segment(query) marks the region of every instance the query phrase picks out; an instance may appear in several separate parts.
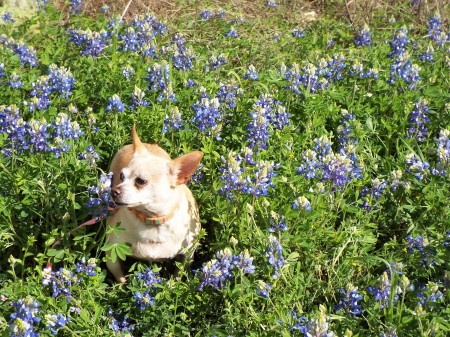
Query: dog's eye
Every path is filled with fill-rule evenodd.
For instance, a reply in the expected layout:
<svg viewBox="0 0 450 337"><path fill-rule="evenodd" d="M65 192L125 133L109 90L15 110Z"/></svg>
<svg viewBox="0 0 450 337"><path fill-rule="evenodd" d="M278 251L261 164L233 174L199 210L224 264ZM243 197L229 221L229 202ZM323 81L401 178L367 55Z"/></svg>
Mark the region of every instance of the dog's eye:
<svg viewBox="0 0 450 337"><path fill-rule="evenodd" d="M135 182L138 186L142 186L146 184L147 182L147 181L141 178L137 177L135 180Z"/></svg>
<svg viewBox="0 0 450 337"><path fill-rule="evenodd" d="M125 178L123 173L121 171L120 176L120 181L123 182Z"/></svg>

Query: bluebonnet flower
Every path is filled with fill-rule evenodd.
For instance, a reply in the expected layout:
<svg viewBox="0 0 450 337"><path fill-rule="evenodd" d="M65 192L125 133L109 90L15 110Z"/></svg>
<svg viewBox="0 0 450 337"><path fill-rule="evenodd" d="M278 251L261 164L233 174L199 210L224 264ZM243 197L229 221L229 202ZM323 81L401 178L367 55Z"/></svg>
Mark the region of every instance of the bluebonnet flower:
<svg viewBox="0 0 450 337"><path fill-rule="evenodd" d="M200 14L201 21L206 21L213 18L214 16L214 15L210 10L205 8L205 10L204 8Z"/></svg>
<svg viewBox="0 0 450 337"><path fill-rule="evenodd" d="M342 54L334 54L332 58L327 61L327 65L325 69L321 66L319 69L319 72L324 75L325 78L331 82L335 83L336 82L344 79L343 72L343 70L348 66L345 62L345 56Z"/></svg>
<svg viewBox="0 0 450 337"><path fill-rule="evenodd" d="M270 284L263 281L259 280L257 285L257 289L256 291L257 295L265 298L269 298L269 294L271 289L272 288Z"/></svg>
<svg viewBox="0 0 450 337"><path fill-rule="evenodd" d="M425 62L433 62L435 61L433 57L434 55L434 49L432 45L431 44L427 46L426 51L423 52L419 54L419 59Z"/></svg>
<svg viewBox="0 0 450 337"><path fill-rule="evenodd" d="M106 113L124 112L125 105L121 100L120 96L119 96L116 94L114 95L108 99L108 103L106 107Z"/></svg>
<svg viewBox="0 0 450 337"><path fill-rule="evenodd" d="M39 10L46 10L48 2L48 0L36 0L36 5Z"/></svg>
<svg viewBox="0 0 450 337"><path fill-rule="evenodd" d="M302 196L301 196L294 200L291 206L295 209L305 210L306 212L310 212L311 210L311 206L310 202L306 197Z"/></svg>
<svg viewBox="0 0 450 337"><path fill-rule="evenodd" d="M266 0L265 2L265 6L273 8L278 8L278 6L275 0Z"/></svg>
<svg viewBox="0 0 450 337"><path fill-rule="evenodd" d="M407 190L410 188L410 183L406 181L402 181L402 178L403 174L401 170L395 170L391 172L391 175L390 186L393 192L396 192L398 187L400 186Z"/></svg>
<svg viewBox="0 0 450 337"><path fill-rule="evenodd" d="M233 191L239 191L242 187L246 185L246 181L243 176L244 168L243 170L242 164L243 158L238 154L232 151L230 151L226 157L221 156L221 160L223 164L219 169L221 172L221 176L220 178L224 183L218 191L219 194L226 196L228 200L233 200Z"/></svg>
<svg viewBox="0 0 450 337"><path fill-rule="evenodd" d="M128 27L125 32L124 34L120 35L120 39L122 42L122 44L120 48L121 51L130 51L134 52L138 50L138 49L141 45L141 41L139 41L139 39L138 35L133 27Z"/></svg>
<svg viewBox="0 0 450 337"><path fill-rule="evenodd" d="M126 80L129 81L131 77L135 74L135 71L133 67L128 64L124 67L122 67L122 73Z"/></svg>
<svg viewBox="0 0 450 337"><path fill-rule="evenodd" d="M40 109L44 110L52 104L50 100L50 95L52 91L48 76L43 75L39 77L36 81L31 84L33 89L30 94L31 102L27 102L26 104L31 112L37 110L35 109Z"/></svg>
<svg viewBox="0 0 450 337"><path fill-rule="evenodd" d="M445 236L444 247L449 248L450 246L450 231L447 231Z"/></svg>
<svg viewBox="0 0 450 337"><path fill-rule="evenodd" d="M240 255L233 255L232 261L233 260L234 265L245 274L254 274L255 270L255 266L253 264L253 260L254 258L250 256L248 250L243 250L245 251L238 254Z"/></svg>
<svg viewBox="0 0 450 337"><path fill-rule="evenodd" d="M70 11L75 14L77 14L81 12L81 7L82 9L83 4L81 0L70 0Z"/></svg>
<svg viewBox="0 0 450 337"><path fill-rule="evenodd" d="M21 41L16 41L12 38L9 38L3 34L0 38L0 44L4 44L6 48L10 50L19 57L22 65L28 65L32 67L37 66L37 62L38 58L35 56L36 52L33 47L29 47Z"/></svg>
<svg viewBox="0 0 450 337"><path fill-rule="evenodd" d="M194 115L191 121L192 121L197 128L202 132L204 132L209 135L212 129L216 126L220 124L222 120L222 116L219 109L220 103L218 98L209 99L208 97L204 97L194 103L191 107L194 112Z"/></svg>
<svg viewBox="0 0 450 337"><path fill-rule="evenodd" d="M436 151L438 158L438 160L435 166L431 171L432 174L435 175L445 176L450 165L450 130L444 129L440 131L439 138L436 140L438 144Z"/></svg>
<svg viewBox="0 0 450 337"><path fill-rule="evenodd" d="M381 333L380 336L381 337L398 337L396 330L396 328L394 327L388 327L386 331Z"/></svg>
<svg viewBox="0 0 450 337"><path fill-rule="evenodd" d="M43 275L42 284L45 286L52 286L52 297L57 297L61 295L65 296L67 302L71 302L71 290L72 286L77 284L81 281L77 274L72 272L72 271L62 267L57 271L52 271L51 268L43 268Z"/></svg>
<svg viewBox="0 0 450 337"><path fill-rule="evenodd" d="M184 129L182 117L178 107L172 107L169 115L166 114L164 117L164 125L162 131L163 134L168 132L170 130L168 129L178 130L182 130Z"/></svg>
<svg viewBox="0 0 450 337"><path fill-rule="evenodd" d="M352 160L346 155L340 153L336 154L333 153L326 156L323 161L322 172L322 179L327 180L339 188L345 186L348 182L352 180L352 173L353 169Z"/></svg>
<svg viewBox="0 0 450 337"><path fill-rule="evenodd" d="M430 120L427 114L429 113L428 102L421 98L414 104L414 109L410 112L408 120L409 123L412 124L408 131L408 137L412 139L413 135L418 142L423 142L428 135L428 131L426 129L426 125Z"/></svg>
<svg viewBox="0 0 450 337"><path fill-rule="evenodd" d="M270 135L269 125L270 123L270 117L268 114L267 108L259 104L254 104L253 108L250 114L252 120L247 127L248 133L248 139L250 143L249 147L258 149L259 148L266 149L267 147L266 143L268 142Z"/></svg>
<svg viewBox="0 0 450 337"><path fill-rule="evenodd" d="M51 92L56 92L63 97L67 98L72 95L71 91L74 87L75 79L73 75L69 70L64 67L59 67L55 64L50 64L48 71L48 79L49 87Z"/></svg>
<svg viewBox="0 0 450 337"><path fill-rule="evenodd" d="M99 32L93 31L89 29L85 30L75 29L68 29L67 31L70 36L68 41L73 42L76 46L81 47L80 55L97 57L104 52L108 45L110 39L110 35L107 31L103 30Z"/></svg>
<svg viewBox="0 0 450 337"><path fill-rule="evenodd" d="M101 6L101 9L104 14L108 14L109 13L110 7L107 5L105 4Z"/></svg>
<svg viewBox="0 0 450 337"><path fill-rule="evenodd" d="M409 234L405 237L408 243L408 252L413 255L417 250L420 254L422 259L421 264L423 267L428 268L436 264L433 258L435 252L429 245L428 240L420 235L414 238Z"/></svg>
<svg viewBox="0 0 450 337"><path fill-rule="evenodd" d="M288 312L287 316L290 322L288 326L290 331L298 331L304 335L302 336L306 336L306 331L307 333L306 326L309 320L304 316L300 316L299 318L296 311L293 311L289 313ZM279 322L282 324L283 322L280 318Z"/></svg>
<svg viewBox="0 0 450 337"><path fill-rule="evenodd" d="M69 114L74 115L78 114L79 112L78 108L72 103L70 103L67 108L67 109L69 113Z"/></svg>
<svg viewBox="0 0 450 337"><path fill-rule="evenodd" d="M327 48L330 49L334 47L335 46L335 42L333 38L329 38L327 42Z"/></svg>
<svg viewBox="0 0 450 337"><path fill-rule="evenodd" d="M378 70L371 68L370 68L365 71L364 70L363 64L361 62L357 57L349 70L349 75L353 76L357 76L362 79L367 78L371 78L377 79L379 78L378 74Z"/></svg>
<svg viewBox="0 0 450 337"><path fill-rule="evenodd" d="M371 196L375 199L379 199L382 196L383 192L387 186L388 181L386 180L381 180L377 178L371 180L372 187L370 188L364 186L359 195L362 197L363 204L361 206L364 210L370 211L373 209L377 209L377 206L370 206L369 201L369 199L365 197L369 195Z"/></svg>
<svg viewBox="0 0 450 337"><path fill-rule="evenodd" d="M357 34L355 38L355 42L354 42L357 47L362 47L367 46L372 44L372 36L370 32L369 28L366 23L360 30L358 34Z"/></svg>
<svg viewBox="0 0 450 337"><path fill-rule="evenodd" d="M46 314L45 316L46 324L46 328L54 335L56 335L59 330L60 329L64 327L69 321L70 323L70 317L65 316L60 313L56 314Z"/></svg>
<svg viewBox="0 0 450 337"><path fill-rule="evenodd" d="M303 161L299 168L298 167L296 171L298 175L304 175L307 179L318 178L322 164L315 151L309 149L304 151L302 155ZM319 141L318 139L315 139L315 143ZM322 139L326 139L323 136ZM331 144L327 143L330 145L331 149Z"/></svg>
<svg viewBox="0 0 450 337"><path fill-rule="evenodd" d="M405 266L404 263L400 262L391 262L389 267L386 268L386 272L387 272L389 277L394 276L399 276L403 275L403 270Z"/></svg>
<svg viewBox="0 0 450 337"><path fill-rule="evenodd" d="M209 285L210 286L217 290L226 287L226 283L234 277L233 273L236 267L243 273L254 273L255 268L252 264L253 259L247 252L241 253L238 255L233 255L229 248L217 252L215 259L203 264L200 276L200 284L197 290L203 290L203 288Z"/></svg>
<svg viewBox="0 0 450 337"><path fill-rule="evenodd" d="M247 183L241 187L241 191L248 194L252 194L257 197L263 196L267 196L269 188L275 187L272 180L273 177L276 176L275 170L281 166L278 164L274 164L273 162L263 161L259 161L256 165L254 175L251 179L248 175L247 178Z"/></svg>
<svg viewBox="0 0 450 337"><path fill-rule="evenodd" d="M311 93L315 93L321 90L328 88L330 84L344 79L343 72L346 67L345 58L342 54L336 54L331 58L319 60L318 65L311 64L311 63L302 68L298 64L294 63L289 69L285 65L281 65L280 72L284 79L288 80L289 84L288 88L293 92L302 96L304 91Z"/></svg>
<svg viewBox="0 0 450 337"><path fill-rule="evenodd" d="M78 158L81 160L85 160L90 166L94 166L97 161L100 157L98 153L96 153L93 146L91 145L89 145L84 152L82 152L78 154Z"/></svg>
<svg viewBox="0 0 450 337"><path fill-rule="evenodd" d="M225 83L220 82L219 84L219 88L218 92L216 96L217 97L220 104L224 104L226 105L231 109L235 108L236 107L236 103L235 103L237 96L238 96L242 95L243 91L234 81L230 81Z"/></svg>
<svg viewBox="0 0 450 337"><path fill-rule="evenodd" d="M189 78L185 81L184 86L187 88L189 88L193 87L197 85L196 81L191 78Z"/></svg>
<svg viewBox="0 0 450 337"><path fill-rule="evenodd" d="M289 125L289 114L281 104L281 102L276 100L269 95L263 94L259 98L255 103L250 113L251 121L247 126L248 134L247 138L249 142L249 147L256 151L259 149L266 149L270 134L269 124L275 129L282 130L285 126Z"/></svg>
<svg viewBox="0 0 450 337"><path fill-rule="evenodd" d="M306 326L305 336L310 337L308 336L327 337L333 337L335 332L329 331L329 324L327 318L326 312L326 308L322 305L319 306L319 311L318 315L309 321Z"/></svg>
<svg viewBox="0 0 450 337"><path fill-rule="evenodd" d="M17 89L23 86L23 82L22 82L20 77L17 73L13 72L8 78L8 80L7 85L12 87L13 89Z"/></svg>
<svg viewBox="0 0 450 337"><path fill-rule="evenodd" d="M394 59L404 55L406 52L406 48L409 41L407 36L408 32L408 31L405 26L396 31L392 40L389 44L390 46L391 51L388 55L389 58Z"/></svg>
<svg viewBox="0 0 450 337"><path fill-rule="evenodd" d="M13 309L14 307L14 312L10 315L11 321L9 325L11 334L12 337L26 336L27 337L36 337L40 334L34 330L35 326L33 326L41 321L41 318L37 316L41 311L40 304L36 301L29 295L28 296L12 303Z"/></svg>
<svg viewBox="0 0 450 337"><path fill-rule="evenodd" d="M134 301L134 305L140 309L142 311L148 307L154 304L154 300L155 298L150 295L150 291L148 289L142 294L141 292L137 291L134 293L133 297Z"/></svg>
<svg viewBox="0 0 450 337"><path fill-rule="evenodd" d="M115 312L110 308L108 308L106 314L108 318L109 324L109 325L114 332L125 332L125 331L132 337L131 332L135 329L135 325L133 321L132 321L125 315L119 312Z"/></svg>
<svg viewBox="0 0 450 337"><path fill-rule="evenodd" d="M253 157L254 155L253 151L252 149L248 147L244 147L242 150L244 156L244 160L246 164L256 165L256 163Z"/></svg>
<svg viewBox="0 0 450 337"><path fill-rule="evenodd" d="M162 283L162 279L160 278L158 273L153 271L149 268L145 268L147 269L143 272L138 272L136 275L136 279L142 283L145 287L155 289L159 286L156 285L161 285Z"/></svg>
<svg viewBox="0 0 450 337"><path fill-rule="evenodd" d="M4 69L5 67L4 63L0 63L0 78L4 77L5 75Z"/></svg>
<svg viewBox="0 0 450 337"><path fill-rule="evenodd" d="M363 300L363 296L358 293L358 287L356 287L351 284L347 284L346 289L340 289L341 298L338 304L334 308L335 311L342 309L348 313L353 317L358 315L362 315L361 306L358 302Z"/></svg>
<svg viewBox="0 0 450 337"><path fill-rule="evenodd" d="M238 38L238 33L236 28L235 27L231 27L224 35L226 37Z"/></svg>
<svg viewBox="0 0 450 337"><path fill-rule="evenodd" d="M390 306L391 295L391 291L394 291L393 289L391 290L391 281L389 277L387 272L384 272L379 279L379 287L368 287L368 291L374 295L375 301L378 301L379 309L381 310ZM393 301L392 306L396 303L399 297L396 290L393 297Z"/></svg>
<svg viewBox="0 0 450 337"><path fill-rule="evenodd" d="M70 302L72 297L71 296L72 287L82 282L83 280L83 276L87 276L91 277L96 275L95 269L96 265L95 259L89 259L87 265L84 258L78 263L76 263L76 271L74 272L68 269L61 267L58 271L54 271L49 268L44 268L42 274L42 284L47 287L51 285L52 289L52 297L57 297L61 295L65 296L67 302Z"/></svg>
<svg viewBox="0 0 450 337"><path fill-rule="evenodd" d="M188 182L189 183L197 184L197 185L201 184L202 180L204 176L203 170L204 166L204 164L199 164L201 165L198 165L194 173L191 177Z"/></svg>
<svg viewBox="0 0 450 337"><path fill-rule="evenodd" d="M252 65L251 65L247 68L246 73L243 77L245 79L253 80L254 81L258 81L259 79L258 73L256 68Z"/></svg>
<svg viewBox="0 0 450 337"><path fill-rule="evenodd" d="M145 95L145 92L138 87L136 85L132 95L132 104L130 105L130 109L135 109L141 107L149 106L150 104L145 98L144 100Z"/></svg>
<svg viewBox="0 0 450 337"><path fill-rule="evenodd" d="M297 170L297 174L303 175L308 178L314 178L321 176L322 181L327 180L339 188L344 186L350 181L357 178L361 178L361 170L357 164L357 158L355 152L356 139L350 136L351 132L348 122L353 119L353 115L343 113L343 118L344 122L343 127L339 131L339 153L334 153L331 149L331 144L326 135L314 140L314 146L312 151L308 150L303 154L304 162Z"/></svg>
<svg viewBox="0 0 450 337"><path fill-rule="evenodd" d="M438 13L433 13L430 17L427 23L427 26L428 30L427 35L432 41L441 47L444 47L445 43L447 42L449 38L446 33L442 30L442 22L440 17Z"/></svg>
<svg viewBox="0 0 450 337"><path fill-rule="evenodd" d="M7 11L2 15L2 20L6 23L10 22L13 23L17 20L15 20L13 19L12 14L11 12Z"/></svg>
<svg viewBox="0 0 450 337"><path fill-rule="evenodd" d="M92 277L97 275L96 271L95 271L97 267L96 260L95 258L91 258L86 261L86 257L83 257L80 261L75 263L75 270L77 274L84 273L85 273L89 276Z"/></svg>
<svg viewBox="0 0 450 337"><path fill-rule="evenodd" d="M422 161L413 153L411 153L406 156L405 161L405 162L408 166L406 170L406 172L411 172L417 180L422 181L423 177L426 173L430 166L428 162L424 161Z"/></svg>
<svg viewBox="0 0 450 337"><path fill-rule="evenodd" d="M157 100L160 101L167 99L175 103L177 100L173 91L172 84L170 80L170 70L169 65L165 60L161 64L155 63L147 69L148 75L145 79L149 82L148 90L155 91L158 95Z"/></svg>
<svg viewBox="0 0 450 337"><path fill-rule="evenodd" d="M40 121L32 120L26 123L21 116L18 108L14 106L5 107L4 105L0 109L0 133L7 133L10 143L2 149L2 153L7 156L11 156L11 149L20 152L28 149L31 153L40 152L51 152L58 158L60 154L67 151L70 147L68 141L77 139L83 133L80 129L78 123L72 122L68 119L67 115L63 113L59 113L54 121L50 125L43 117Z"/></svg>
<svg viewBox="0 0 450 337"><path fill-rule="evenodd" d="M391 66L390 76L387 82L392 85L400 78L407 84L408 89L416 89L418 84L421 79L419 75L420 68L417 64L412 64L408 53L406 52L395 59L394 63Z"/></svg>
<svg viewBox="0 0 450 337"><path fill-rule="evenodd" d="M287 231L287 227L286 220L285 216L282 216L277 213L273 211L270 212L270 217L269 221L271 225L271 226L268 230L268 232L272 233L278 231Z"/></svg>
<svg viewBox="0 0 450 337"><path fill-rule="evenodd" d="M111 186L112 172L106 174L102 173L99 179L98 185L90 187L88 190L89 196L90 194L89 200L85 205L92 210L89 211L98 219L104 217L108 215L108 210L114 206L110 193Z"/></svg>
<svg viewBox="0 0 450 337"><path fill-rule="evenodd" d="M305 33L304 29L300 29L297 27L293 29L291 33L293 37L297 38L301 38L305 37Z"/></svg>
<svg viewBox="0 0 450 337"><path fill-rule="evenodd" d="M220 68L228 63L228 58L222 53L217 56L214 55L212 56L208 59L208 63L209 65L205 67L205 72L209 72L212 68L212 70L216 70Z"/></svg>
<svg viewBox="0 0 450 337"><path fill-rule="evenodd" d="M443 293L439 289L443 286L438 283L432 282L428 282L427 286L419 286L416 295L418 301L417 304L424 308L428 307L432 307L436 302L440 302L444 299Z"/></svg>
<svg viewBox="0 0 450 337"><path fill-rule="evenodd" d="M114 15L113 15L108 18L108 21L105 27L107 31L107 36L111 37L116 34L116 30L117 32L123 24L123 21L120 16Z"/></svg>
<svg viewBox="0 0 450 337"><path fill-rule="evenodd" d="M278 278L280 274L280 270L282 269L284 265L288 264L288 262L284 259L283 254L283 249L280 243L276 237L272 235L270 235L268 239L269 243L269 246L266 252L266 256L268 259L269 264L274 268L274 273L272 277L274 279Z"/></svg>
<svg viewBox="0 0 450 337"><path fill-rule="evenodd" d="M153 41L155 36L164 34L168 29L166 25L159 21L154 16L147 13L147 14L134 18L130 25L123 34L119 35L119 39L121 43L120 50L142 53L145 57L156 57L156 47Z"/></svg>
<svg viewBox="0 0 450 337"><path fill-rule="evenodd" d="M185 45L186 39L183 34L177 33L172 37L170 46L166 47L162 47L161 50L163 55L167 54L171 55L172 62L175 69L183 71L189 70L193 70L193 62L196 57L191 47L186 47Z"/></svg>
<svg viewBox="0 0 450 337"><path fill-rule="evenodd" d="M56 117L52 124L53 131L52 136L54 140L55 144L55 148L51 150L57 158L60 152L65 152L71 147L67 144L65 144L65 140L76 140L85 133L80 129L79 124L75 121L70 120L67 114L63 113L59 113Z"/></svg>
<svg viewBox="0 0 450 337"><path fill-rule="evenodd" d="M226 16L226 14L224 10L220 9L216 10L215 14L215 18L220 19L224 19Z"/></svg>

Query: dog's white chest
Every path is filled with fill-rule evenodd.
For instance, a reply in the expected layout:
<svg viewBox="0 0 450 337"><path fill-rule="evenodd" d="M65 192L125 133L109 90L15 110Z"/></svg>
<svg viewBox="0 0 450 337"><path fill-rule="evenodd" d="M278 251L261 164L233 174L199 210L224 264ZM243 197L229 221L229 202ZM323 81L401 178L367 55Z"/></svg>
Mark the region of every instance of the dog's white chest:
<svg viewBox="0 0 450 337"><path fill-rule="evenodd" d="M183 254L187 248L189 248L198 232L196 222L192 222L189 218L183 217L183 212L176 212L170 220L162 224L158 225L147 224L142 222L125 208L118 210L116 215L124 230L113 241L122 242L127 242L131 244L132 252L134 257L148 261L160 261L173 258L179 254Z"/></svg>

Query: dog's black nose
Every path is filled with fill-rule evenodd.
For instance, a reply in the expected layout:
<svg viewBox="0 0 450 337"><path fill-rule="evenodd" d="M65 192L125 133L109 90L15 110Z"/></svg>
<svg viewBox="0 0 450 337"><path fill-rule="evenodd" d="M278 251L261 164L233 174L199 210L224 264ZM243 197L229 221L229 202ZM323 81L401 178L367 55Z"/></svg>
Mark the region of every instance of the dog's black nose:
<svg viewBox="0 0 450 337"><path fill-rule="evenodd" d="M112 188L111 190L111 194L113 198L115 198L121 195L122 193L120 189L118 188Z"/></svg>

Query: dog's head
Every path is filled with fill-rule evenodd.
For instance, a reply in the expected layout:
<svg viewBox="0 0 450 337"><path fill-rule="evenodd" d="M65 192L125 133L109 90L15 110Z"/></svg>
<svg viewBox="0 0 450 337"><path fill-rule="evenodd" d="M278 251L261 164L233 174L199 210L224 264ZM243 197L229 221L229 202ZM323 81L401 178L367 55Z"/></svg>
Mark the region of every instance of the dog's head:
<svg viewBox="0 0 450 337"><path fill-rule="evenodd" d="M113 178L111 194L116 204L119 206L125 205L130 207L142 205L149 207L151 211L157 212L160 207L169 201L174 196L174 192L177 186L186 183L194 172L203 156L203 152L195 151L187 154L173 160L170 157L163 149L156 145L142 143L137 134L135 127L133 125L132 134L133 144L124 146L115 156L111 165L111 170L113 173Z"/></svg>

